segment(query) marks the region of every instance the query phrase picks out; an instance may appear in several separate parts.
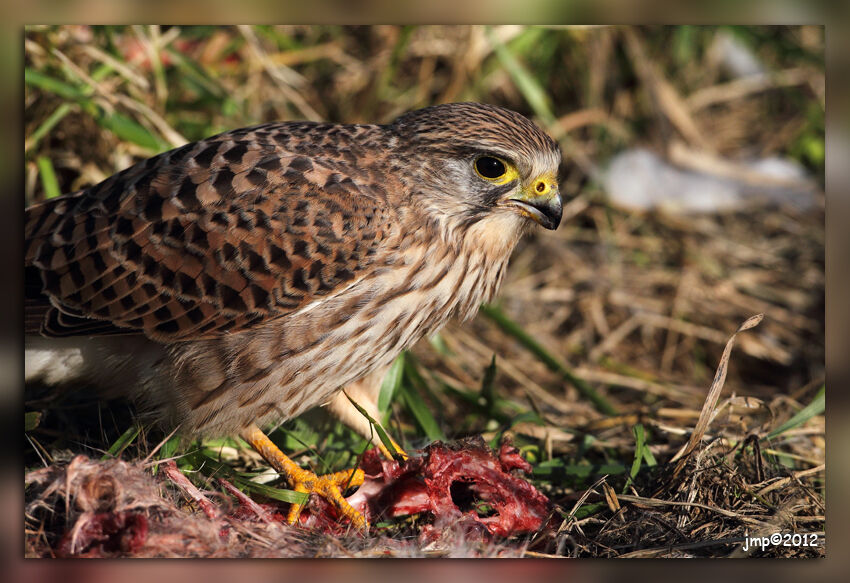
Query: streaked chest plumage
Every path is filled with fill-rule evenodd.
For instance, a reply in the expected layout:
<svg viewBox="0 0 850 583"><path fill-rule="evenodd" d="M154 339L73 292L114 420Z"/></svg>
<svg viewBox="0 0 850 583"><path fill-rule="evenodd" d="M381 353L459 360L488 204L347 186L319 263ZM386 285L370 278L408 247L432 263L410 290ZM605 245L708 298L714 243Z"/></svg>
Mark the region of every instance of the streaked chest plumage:
<svg viewBox="0 0 850 583"><path fill-rule="evenodd" d="M267 421L295 416L332 398L337 391L365 375L390 364L398 354L424 336L437 332L455 313L464 319L474 314L481 303L491 299L501 283L516 237L512 228L491 230L489 235L480 230L488 226L472 227L466 235L470 244L437 246L423 244L420 236L399 237L390 262L342 291L260 328L218 339L175 346L164 366L173 367L173 387L160 389L160 399L189 430L214 434L228 433L254 420Z"/></svg>

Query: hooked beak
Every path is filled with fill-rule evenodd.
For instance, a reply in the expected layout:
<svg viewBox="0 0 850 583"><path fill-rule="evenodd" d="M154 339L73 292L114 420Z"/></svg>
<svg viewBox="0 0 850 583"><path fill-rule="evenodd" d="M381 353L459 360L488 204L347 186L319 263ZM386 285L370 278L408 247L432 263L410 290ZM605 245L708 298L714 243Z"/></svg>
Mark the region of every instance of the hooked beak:
<svg viewBox="0 0 850 583"><path fill-rule="evenodd" d="M548 230L554 230L559 226L562 216L562 204L557 183L553 177L540 177L532 182L520 192L520 195L506 201L517 208L521 214L533 220Z"/></svg>

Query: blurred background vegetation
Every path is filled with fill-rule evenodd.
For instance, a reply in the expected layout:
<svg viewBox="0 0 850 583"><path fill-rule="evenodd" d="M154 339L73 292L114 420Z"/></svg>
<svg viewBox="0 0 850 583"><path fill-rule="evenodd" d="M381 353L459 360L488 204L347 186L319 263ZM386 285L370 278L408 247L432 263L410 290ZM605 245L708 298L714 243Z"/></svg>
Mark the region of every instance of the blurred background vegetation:
<svg viewBox="0 0 850 583"><path fill-rule="evenodd" d="M615 509L592 496L574 508L577 497L603 476L621 493L656 494L666 476L657 468L683 447L696 423L727 339L747 317L764 312L764 322L738 337L726 383L707 435L723 446L713 459L727 486L751 491L754 483L805 475L760 497L758 504L707 485L696 498L743 514L789 512L817 531L823 521L824 245L824 28L816 26L746 27L300 26L30 26L25 33L26 203L85 188L146 157L225 130L269 121L302 119L352 123L386 123L408 110L443 102L478 101L509 107L532 118L558 140L564 153L561 188L565 201L564 221L556 233L537 232L518 247L500 297L470 324L453 323L399 360L385 384L381 402L390 432L411 449L436 439L483 433L492 444L508 433L535 467L534 481L568 512L569 533L578 520L585 530L571 552L596 556L625 554L608 537L634 538L629 526L606 527ZM807 186L805 204L760 198L695 214L631 208L609 201L606 176L612 158L636 147L645 148L665 167L753 183L751 161L774 157L795 164ZM147 451L119 411L82 413L76 404L57 407L55 396L27 396L27 410L41 416L31 424L28 464L47 462L58 448L95 447ZM286 423L274 437L319 472L355 463L364 443L344 428L314 415ZM226 456L249 456L228 439L201 444L181 462L192 469ZM668 518L684 533L718 517L697 512L687 519L672 509ZM670 531L659 527L643 543L665 543Z"/></svg>

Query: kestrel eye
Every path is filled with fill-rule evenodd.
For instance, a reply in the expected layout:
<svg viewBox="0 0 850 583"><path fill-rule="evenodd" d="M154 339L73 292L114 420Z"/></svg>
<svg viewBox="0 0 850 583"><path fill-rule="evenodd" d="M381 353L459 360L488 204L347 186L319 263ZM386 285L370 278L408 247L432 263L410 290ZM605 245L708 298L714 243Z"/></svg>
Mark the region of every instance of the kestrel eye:
<svg viewBox="0 0 850 583"><path fill-rule="evenodd" d="M500 160L496 158L488 156L484 156L477 159L475 163L475 167L478 174L487 179L493 180L503 177L507 171L505 164Z"/></svg>

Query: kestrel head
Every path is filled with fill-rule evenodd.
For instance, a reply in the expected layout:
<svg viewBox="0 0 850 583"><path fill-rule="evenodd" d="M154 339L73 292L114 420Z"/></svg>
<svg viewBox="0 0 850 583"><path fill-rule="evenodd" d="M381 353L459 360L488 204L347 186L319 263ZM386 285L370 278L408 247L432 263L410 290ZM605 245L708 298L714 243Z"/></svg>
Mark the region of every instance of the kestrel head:
<svg viewBox="0 0 850 583"><path fill-rule="evenodd" d="M434 106L400 116L390 127L403 138L405 144L405 164L417 178L411 189L414 194L421 193L427 200L425 206L433 213L442 214L453 223L467 226L485 219L500 220L502 227L521 231L531 220L550 230L557 228L563 215L557 177L561 154L557 143L533 123L518 113L500 107L475 103L456 103Z"/></svg>

